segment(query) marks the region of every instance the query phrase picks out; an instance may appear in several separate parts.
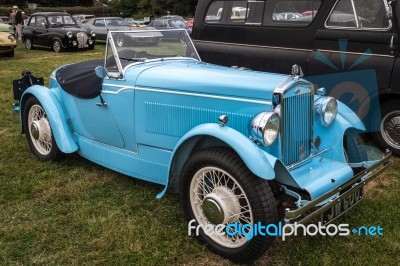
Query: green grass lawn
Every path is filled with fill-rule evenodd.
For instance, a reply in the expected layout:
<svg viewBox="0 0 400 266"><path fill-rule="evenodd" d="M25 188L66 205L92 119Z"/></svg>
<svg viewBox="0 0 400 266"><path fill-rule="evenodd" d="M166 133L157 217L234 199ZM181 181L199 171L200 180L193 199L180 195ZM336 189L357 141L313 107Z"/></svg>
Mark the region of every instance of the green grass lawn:
<svg viewBox="0 0 400 266"><path fill-rule="evenodd" d="M0 265L63 264L145 265L166 264L207 265L227 265L231 263L213 254L194 237L187 236L187 227L176 194L168 194L159 201L155 197L163 187L133 179L98 166L74 154L66 157L59 162L39 162L30 152L24 135L20 134L20 117L11 115L12 97L12 80L20 77L21 70L30 69L35 76L43 76L47 85L51 71L61 64L103 57L105 45L97 45L94 51L84 51L57 53L46 50L27 51L20 42L13 59L0 58ZM384 228L384 236L378 237L359 236L335 237L292 237L284 242L278 239L270 250L255 264L263 265L398 265L400 261L400 159L393 159L391 168L383 175L368 185L363 202L337 222L348 223L351 228L366 225L379 225Z"/></svg>

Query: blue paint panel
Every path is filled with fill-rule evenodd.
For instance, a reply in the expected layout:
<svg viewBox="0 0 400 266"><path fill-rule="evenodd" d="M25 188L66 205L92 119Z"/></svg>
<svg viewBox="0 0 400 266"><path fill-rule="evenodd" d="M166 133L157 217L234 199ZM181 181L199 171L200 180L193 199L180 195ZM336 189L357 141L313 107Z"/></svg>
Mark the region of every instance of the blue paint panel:
<svg viewBox="0 0 400 266"><path fill-rule="evenodd" d="M67 106L66 111L72 125L73 132L79 135L110 145L121 148L125 147L124 141L114 120L113 115L109 107L97 106L97 104L101 102L100 97L98 97L91 99L82 99L71 95L60 89L58 89L64 106Z"/></svg>
<svg viewBox="0 0 400 266"><path fill-rule="evenodd" d="M159 149L153 147L143 146L138 147L139 154L99 143L81 136L76 136L79 144L79 154L84 157L96 163L129 176L163 185L167 185L168 171L168 162L170 161L171 153L172 152Z"/></svg>
<svg viewBox="0 0 400 266"><path fill-rule="evenodd" d="M185 60L186 61L174 61L150 68L142 73L138 78L135 85L141 87L166 88L181 91L196 91L207 94L228 95L234 97L242 97L248 99L257 99L272 100L273 89L288 78L288 75L272 74L261 72L242 70L208 64L202 62L198 62Z"/></svg>
<svg viewBox="0 0 400 266"><path fill-rule="evenodd" d="M302 188L308 191L312 199L314 199L335 188L339 186L349 180L353 177L353 172L350 166L345 163L334 161L327 159L322 159L317 157L310 163L300 168L290 171L294 179L299 185Z"/></svg>
<svg viewBox="0 0 400 266"><path fill-rule="evenodd" d="M218 123L218 118L220 115L227 114L229 118L228 126L242 133L245 137L249 137L249 121L257 114L264 111L271 111L272 106L268 104L259 104L220 99L205 99L201 97L164 93L160 92L137 90L135 97L135 103L136 109L135 114L137 142L142 144L156 146L164 149L173 150L181 137L194 127L201 124L208 123Z"/></svg>

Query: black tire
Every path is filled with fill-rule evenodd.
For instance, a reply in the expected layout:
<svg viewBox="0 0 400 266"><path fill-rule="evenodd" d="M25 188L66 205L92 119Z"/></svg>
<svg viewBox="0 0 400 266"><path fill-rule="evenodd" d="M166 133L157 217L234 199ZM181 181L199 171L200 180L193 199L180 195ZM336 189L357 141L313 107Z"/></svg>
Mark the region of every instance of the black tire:
<svg viewBox="0 0 400 266"><path fill-rule="evenodd" d="M56 160L62 157L62 153L59 149L54 138L51 126L48 120L47 115L39 101L34 97L30 97L27 101L24 107L23 114L23 124L28 144L33 154L41 161L45 161Z"/></svg>
<svg viewBox="0 0 400 266"><path fill-rule="evenodd" d="M58 39L54 39L52 42L52 43L51 47L53 51L57 53L63 51L63 47L62 42Z"/></svg>
<svg viewBox="0 0 400 266"><path fill-rule="evenodd" d="M26 49L31 50L33 49L33 43L31 38L27 37L26 39L25 37L25 41L24 44L26 48Z"/></svg>
<svg viewBox="0 0 400 266"><path fill-rule="evenodd" d="M195 213L199 213L198 210L199 207L204 215L200 224L222 224L234 223L234 221L230 221L226 223L226 213L233 213L231 212L223 212L224 222L209 222L207 214L211 214L211 218L215 217L213 212L208 212L204 207L210 200L212 193L202 194L203 198L202 203L197 205L191 199L191 185L199 183L199 178L195 179L196 174L201 172L204 179L207 178L208 169L218 169L213 174L213 179L216 173L227 173L228 179L219 179L222 183L215 185L213 189L215 195L223 193L224 187L234 186L231 192L240 208L238 217L232 218L228 217L228 219L235 219L240 222L244 220L241 218L243 207L248 203L249 211L244 213L252 213L252 225L259 222L263 225L274 224L278 224L278 215L276 202L273 194L268 182L257 177L252 173L249 170L240 158L230 149L219 147L215 147L200 151L191 156L185 164L181 173L179 186L180 190L180 197L183 209L189 221L194 220L193 226L199 225L199 220ZM257 259L264 254L267 249L273 244L274 237L258 235L236 247L230 247L228 242L225 246L218 243L211 237L206 235L201 228L199 231L199 238L212 250L223 257L228 259L236 263L247 263ZM217 202L221 202L233 197L223 197ZM233 237L226 237L225 241L233 241ZM244 195L239 200L237 194ZM237 189L232 183L238 184ZM225 206L231 206L227 202ZM199 206L194 208L191 206Z"/></svg>
<svg viewBox="0 0 400 266"><path fill-rule="evenodd" d="M391 150L394 155L400 156L400 100L392 100L381 103L381 116L382 118L380 122L380 131L373 133L374 140L383 148Z"/></svg>

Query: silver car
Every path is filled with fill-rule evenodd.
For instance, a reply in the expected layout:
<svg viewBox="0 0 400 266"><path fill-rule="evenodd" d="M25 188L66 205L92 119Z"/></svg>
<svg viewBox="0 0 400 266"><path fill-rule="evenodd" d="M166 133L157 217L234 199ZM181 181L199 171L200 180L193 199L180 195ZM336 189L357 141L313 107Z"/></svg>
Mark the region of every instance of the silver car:
<svg viewBox="0 0 400 266"><path fill-rule="evenodd" d="M151 27L141 28L137 28L133 29L122 17L97 17L89 20L81 26L92 30L96 35L96 41L105 43L106 41L108 31L131 31L135 30L135 33L126 33L116 36L116 44L121 47L127 42L140 43L147 43L150 45L155 45L159 42L163 35L159 32L155 31L148 31L150 30L154 30L156 29ZM138 30L144 33L137 33Z"/></svg>

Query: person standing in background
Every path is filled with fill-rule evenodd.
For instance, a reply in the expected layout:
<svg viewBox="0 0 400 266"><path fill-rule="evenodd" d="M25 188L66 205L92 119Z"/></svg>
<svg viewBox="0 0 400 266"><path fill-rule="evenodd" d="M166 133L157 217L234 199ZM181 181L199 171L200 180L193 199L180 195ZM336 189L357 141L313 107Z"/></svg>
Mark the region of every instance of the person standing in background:
<svg viewBox="0 0 400 266"><path fill-rule="evenodd" d="M15 23L15 19L16 11L15 7L17 6L13 6L12 12L10 14L10 24L12 25L14 32L16 32Z"/></svg>
<svg viewBox="0 0 400 266"><path fill-rule="evenodd" d="M19 6L13 6L13 9L16 8L15 18L15 22L17 31L17 36L19 40L22 40L22 28L23 20L22 11L17 7Z"/></svg>

